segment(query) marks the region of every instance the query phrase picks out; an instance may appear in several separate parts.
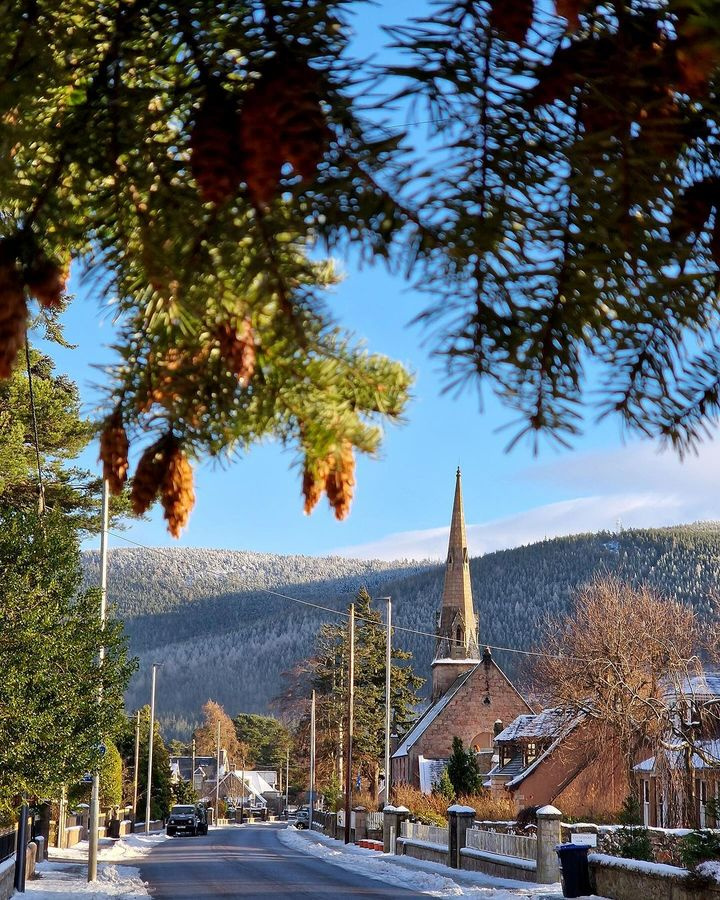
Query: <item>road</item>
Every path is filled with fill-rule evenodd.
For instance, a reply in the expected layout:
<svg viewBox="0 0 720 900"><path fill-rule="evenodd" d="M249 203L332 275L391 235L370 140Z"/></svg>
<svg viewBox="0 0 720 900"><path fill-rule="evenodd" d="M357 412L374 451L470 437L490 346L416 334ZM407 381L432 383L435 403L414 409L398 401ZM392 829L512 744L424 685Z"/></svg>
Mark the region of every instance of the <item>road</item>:
<svg viewBox="0 0 720 900"><path fill-rule="evenodd" d="M148 885L153 900L204 900L208 898L255 898L281 900L296 898L332 898L336 900L347 897L357 900L389 900L393 898L419 898L428 896L399 888L379 881L368 879L322 860L288 848L277 838L281 825L260 825L243 827L228 827L211 830L205 837L177 837L160 844L147 856L138 861L141 877Z"/></svg>

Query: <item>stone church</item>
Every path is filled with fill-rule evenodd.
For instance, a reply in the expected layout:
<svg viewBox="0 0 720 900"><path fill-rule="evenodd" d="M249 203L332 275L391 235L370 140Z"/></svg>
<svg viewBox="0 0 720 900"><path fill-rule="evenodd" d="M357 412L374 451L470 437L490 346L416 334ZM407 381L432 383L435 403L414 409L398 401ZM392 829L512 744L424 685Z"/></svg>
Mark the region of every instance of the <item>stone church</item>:
<svg viewBox="0 0 720 900"><path fill-rule="evenodd" d="M442 599L437 620L435 657L432 664L432 691L430 705L402 740L391 759L392 784L406 782L428 793L441 773L450 755L453 737L459 736L466 747L472 747L487 758L486 772L492 756L494 735L520 715L534 712L494 660L488 647L480 654L478 638L478 622L473 603L461 485L461 473L458 467Z"/></svg>

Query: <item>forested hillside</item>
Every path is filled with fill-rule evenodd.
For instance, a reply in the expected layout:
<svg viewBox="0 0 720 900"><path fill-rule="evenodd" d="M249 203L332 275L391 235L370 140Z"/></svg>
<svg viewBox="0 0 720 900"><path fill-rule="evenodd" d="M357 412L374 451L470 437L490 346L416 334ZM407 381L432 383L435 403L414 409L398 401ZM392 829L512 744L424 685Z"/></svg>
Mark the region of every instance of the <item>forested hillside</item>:
<svg viewBox="0 0 720 900"><path fill-rule="evenodd" d="M149 662L163 662L158 678L158 709L168 737L185 734L208 696L220 701L233 716L237 711L264 712L283 686L282 673L311 651L315 632L332 615L261 591L271 590L320 605L344 608L357 588L365 584L372 595L392 594L396 624L432 633L442 589L443 567L420 564L372 562L334 558L285 557L239 552L176 549L159 551L111 550L109 596L126 623L133 651L141 657L141 667L126 698L131 709L147 701L149 690ZM720 525L714 523L665 529L573 536L491 554L471 560L472 582L482 641L497 646L525 649L541 645L543 617L568 610L574 589L597 573L611 572L633 582L645 582L706 612L720 582ZM427 677L433 651L433 638L398 632L398 642L414 653L416 671ZM497 658L510 673L518 674L522 656L496 652ZM98 578L98 554L86 554L87 578Z"/></svg>

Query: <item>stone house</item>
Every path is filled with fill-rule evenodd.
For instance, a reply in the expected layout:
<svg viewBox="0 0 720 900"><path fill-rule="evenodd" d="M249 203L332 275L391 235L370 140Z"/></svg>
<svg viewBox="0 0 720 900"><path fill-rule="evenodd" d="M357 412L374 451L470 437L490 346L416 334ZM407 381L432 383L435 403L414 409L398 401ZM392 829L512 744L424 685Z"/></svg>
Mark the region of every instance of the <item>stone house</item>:
<svg viewBox="0 0 720 900"><path fill-rule="evenodd" d="M497 761L489 773L485 785L494 791L510 793L518 811L525 807L552 804L578 817L608 816L618 811L629 791L625 761L613 742L608 741L601 724L581 714L556 707L533 714L522 715L496 735L495 742Z"/></svg>
<svg viewBox="0 0 720 900"><path fill-rule="evenodd" d="M488 758L492 756L493 742L498 722L510 722L522 713L533 713L532 709L492 657L488 648L480 655L478 640L478 623L473 604L461 485L461 474L458 468L457 473L443 592L436 628L436 649L432 667L432 690L430 706L401 740L391 759L392 783L409 783L429 793L450 756L453 737L460 737L463 742Z"/></svg>

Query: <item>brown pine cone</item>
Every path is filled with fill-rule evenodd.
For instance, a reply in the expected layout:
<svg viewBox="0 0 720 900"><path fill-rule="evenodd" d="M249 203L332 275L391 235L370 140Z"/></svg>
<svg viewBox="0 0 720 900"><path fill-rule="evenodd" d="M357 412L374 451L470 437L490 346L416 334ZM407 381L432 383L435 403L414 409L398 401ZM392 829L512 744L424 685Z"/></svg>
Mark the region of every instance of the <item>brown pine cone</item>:
<svg viewBox="0 0 720 900"><path fill-rule="evenodd" d="M310 461L306 456L303 474L303 481L302 490L304 498L304 514L310 515L321 497L325 489L326 480L330 470L330 459Z"/></svg>
<svg viewBox="0 0 720 900"><path fill-rule="evenodd" d="M197 113L190 137L190 167L204 200L219 203L235 195L242 179L241 147L238 141L236 122L237 111L235 102L222 88L214 87L209 90Z"/></svg>
<svg viewBox="0 0 720 900"><path fill-rule="evenodd" d="M167 467L167 461L169 449L169 437L164 436L145 450L139 462L133 479L130 497L133 511L137 515L142 515L152 506L160 490Z"/></svg>
<svg viewBox="0 0 720 900"><path fill-rule="evenodd" d="M237 327L228 322L221 325L217 332L217 338L222 356L228 367L237 377L242 386L248 385L254 373L256 357L254 335L250 319L246 319Z"/></svg>
<svg viewBox="0 0 720 900"><path fill-rule="evenodd" d="M107 422L101 435L100 444L100 459L103 463L103 477L108 481L110 492L116 495L120 494L127 479L128 465L128 439L119 412L115 412Z"/></svg>
<svg viewBox="0 0 720 900"><path fill-rule="evenodd" d="M50 259L41 253L24 271L24 279L29 291L38 301L42 306L48 309L56 309L62 305L62 297L66 293L68 272L57 260Z"/></svg>
<svg viewBox="0 0 720 900"><path fill-rule="evenodd" d="M24 345L27 325L28 310L24 294L23 281L15 260L3 252L5 246L0 246L0 378L6 379L10 377L19 350Z"/></svg>
<svg viewBox="0 0 720 900"><path fill-rule="evenodd" d="M326 479L325 488L329 503L334 510L336 519L341 520L345 519L349 513L355 483L354 476L355 463L352 446L349 441L344 440L341 444L339 453L331 456L331 469Z"/></svg>
<svg viewBox="0 0 720 900"><path fill-rule="evenodd" d="M192 469L185 455L179 445L174 442L170 448L161 487L162 504L164 509L164 516L168 524L168 529L174 538L179 538L182 528L186 525L195 502L195 496L193 488L193 476Z"/></svg>
<svg viewBox="0 0 720 900"><path fill-rule="evenodd" d="M277 194L282 166L284 162L281 137L279 133L279 110L284 100L286 87L283 78L269 70L246 95L238 120L239 143L243 150L243 174L251 200L259 208L265 208Z"/></svg>
<svg viewBox="0 0 720 900"><path fill-rule="evenodd" d="M324 154L329 136L329 131L320 100L318 74L308 67L297 64L286 73L285 80L286 90L284 101L279 109L279 133L285 160L291 163L295 172L305 179L313 178Z"/></svg>
<svg viewBox="0 0 720 900"><path fill-rule="evenodd" d="M533 22L534 6L533 0L493 0L490 11L489 22L490 26L506 39L519 43L524 43L528 31Z"/></svg>

